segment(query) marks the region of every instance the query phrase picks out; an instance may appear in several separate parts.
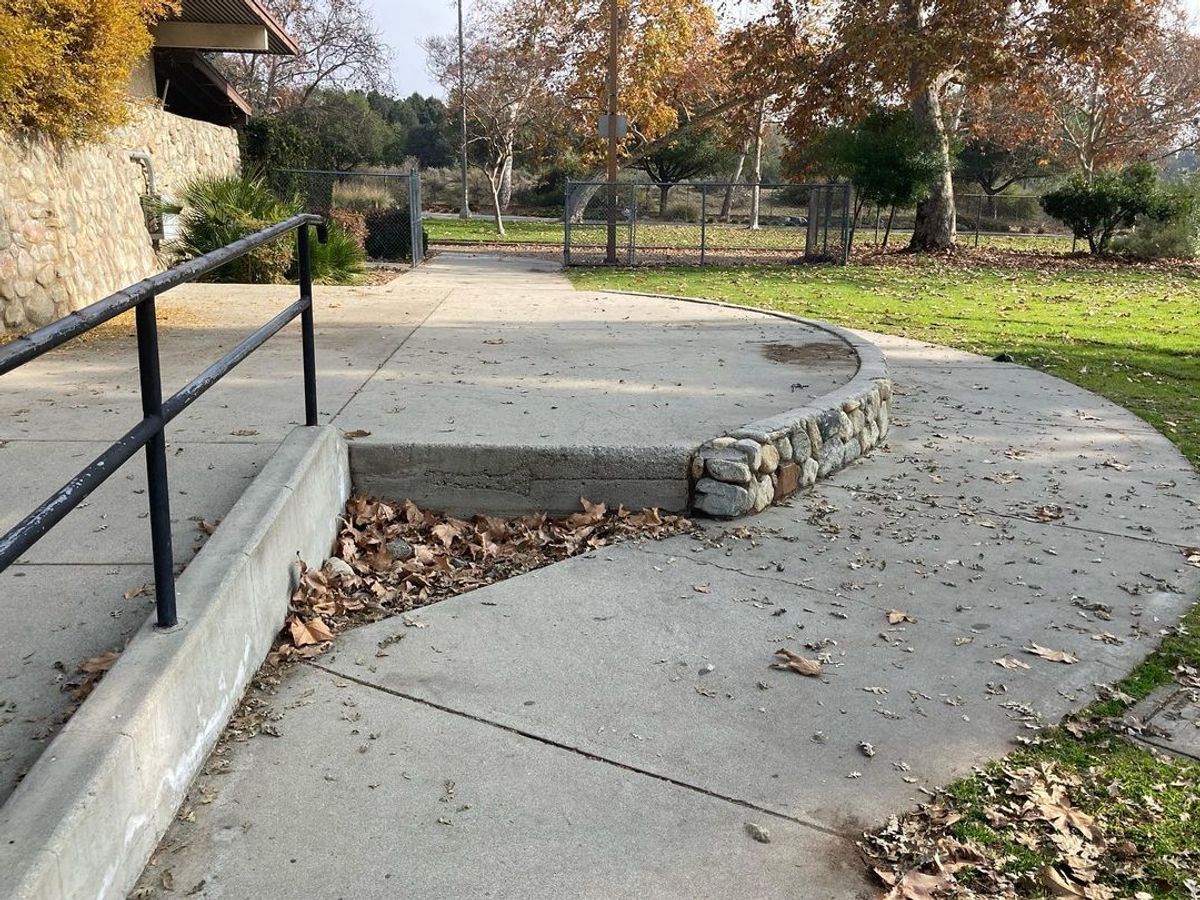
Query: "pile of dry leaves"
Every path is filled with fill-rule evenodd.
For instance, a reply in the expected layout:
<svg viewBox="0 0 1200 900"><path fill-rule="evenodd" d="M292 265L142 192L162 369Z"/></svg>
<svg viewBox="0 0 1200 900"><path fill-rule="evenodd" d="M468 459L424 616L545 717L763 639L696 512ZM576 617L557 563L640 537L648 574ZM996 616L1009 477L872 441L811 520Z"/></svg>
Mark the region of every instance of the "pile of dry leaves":
<svg viewBox="0 0 1200 900"><path fill-rule="evenodd" d="M399 505L357 495L348 502L333 556L319 568L304 566L274 662L296 657L310 658L323 653L340 630L415 609L630 537L660 538L690 530L692 524L685 518L651 509L631 511L581 499L582 511L561 518L535 513L511 519L480 515L467 520L423 510L409 500Z"/></svg>
<svg viewBox="0 0 1200 900"><path fill-rule="evenodd" d="M1151 900L1151 893L1118 891L1109 885L1142 879L1143 855L1131 841L1108 838L1101 822L1072 803L1088 794L1081 778L1048 760L1022 767L995 767L976 775L981 787L983 804L981 822L976 811L966 813L976 818L972 828L954 827L965 818L954 798L943 795L904 818L892 817L884 828L867 835L859 846L878 877L889 887L888 900L931 900L935 898L988 898L1043 897L1112 900L1132 896L1140 900ZM985 845L964 837L970 834L991 834Z"/></svg>

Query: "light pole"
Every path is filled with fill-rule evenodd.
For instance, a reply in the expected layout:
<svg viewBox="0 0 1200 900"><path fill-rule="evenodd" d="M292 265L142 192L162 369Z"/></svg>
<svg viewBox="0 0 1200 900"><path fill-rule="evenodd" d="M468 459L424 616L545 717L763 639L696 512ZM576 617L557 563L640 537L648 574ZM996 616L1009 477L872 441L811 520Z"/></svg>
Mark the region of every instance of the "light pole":
<svg viewBox="0 0 1200 900"><path fill-rule="evenodd" d="M618 143L617 120L619 30L619 9L618 0L608 0L609 10L609 34L606 113L608 145L607 159L608 203L606 263L612 265L617 264L617 151Z"/></svg>
<svg viewBox="0 0 1200 900"><path fill-rule="evenodd" d="M462 194L459 218L466 220L470 218L468 182L466 94L465 96L465 61L463 19L463 0L457 0L457 13L458 31L457 35L458 51L460 103L459 108L460 126L461 186Z"/></svg>

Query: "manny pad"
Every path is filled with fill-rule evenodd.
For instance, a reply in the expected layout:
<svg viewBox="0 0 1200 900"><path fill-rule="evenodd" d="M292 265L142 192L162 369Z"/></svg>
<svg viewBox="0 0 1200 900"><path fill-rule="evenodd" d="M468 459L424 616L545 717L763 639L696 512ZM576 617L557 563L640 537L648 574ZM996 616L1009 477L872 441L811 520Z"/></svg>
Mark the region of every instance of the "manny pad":
<svg viewBox="0 0 1200 900"><path fill-rule="evenodd" d="M852 844L858 833L980 761L1006 752L1017 735L1082 705L1141 658L1195 597L1200 576L1179 551L1196 541L1198 478L1170 444L1133 416L1091 394L1029 370L902 339L869 336L889 358L892 430L868 460L849 467L748 519L707 523L700 534L606 548L340 637L329 654L289 672L275 699L278 735L233 746L228 772L200 776L188 817L171 828L142 883L152 894L166 883L193 896L759 896L850 897L870 895ZM347 433L355 485L469 510L472 496L495 510L582 493L687 504L696 449L852 386L864 363L850 336L749 311L656 298L572 291L557 273L533 261L446 256L385 286L317 291L322 420ZM4 576L10 619L29 607L35 581L51 650L28 637L4 659L3 688L18 710L1 729L7 785L31 762L64 705L53 664L105 651L144 616L145 597L121 595L148 578L140 468L131 466L64 523L65 535ZM280 339L238 370L240 392L220 386L171 432L177 520L221 518L298 414L297 348ZM57 485L47 442L69 432L85 454L95 413L136 405L118 335L72 349L3 398L6 428L0 463L38 497ZM275 290L206 285L179 296L177 365L213 336L212 323L259 318L252 306ZM826 661L816 679L769 667L779 646ZM1032 644L1071 652L1080 662L1062 665L1024 651ZM547 479L545 468L565 459L566 476ZM178 527L181 558L195 543Z"/></svg>

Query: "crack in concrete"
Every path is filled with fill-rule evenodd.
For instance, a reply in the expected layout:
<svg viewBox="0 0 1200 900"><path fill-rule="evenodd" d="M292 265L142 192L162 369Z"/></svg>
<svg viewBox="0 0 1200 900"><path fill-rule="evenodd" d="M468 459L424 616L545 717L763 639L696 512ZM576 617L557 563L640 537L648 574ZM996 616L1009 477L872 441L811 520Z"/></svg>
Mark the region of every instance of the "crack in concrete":
<svg viewBox="0 0 1200 900"><path fill-rule="evenodd" d="M606 757L560 741L437 702L373 683L358 677L346 674L309 660L304 664L334 677L344 679L357 685L490 727L618 769L646 777L717 800L750 810L837 838L853 841L856 836L740 798L734 797L666 775Z"/></svg>
<svg viewBox="0 0 1200 900"><path fill-rule="evenodd" d="M408 333L397 345L353 391L332 416L328 420L329 424L333 424L349 405L360 393L400 351L417 332L440 308L453 293L455 289L451 288L436 302L422 319L411 327Z"/></svg>

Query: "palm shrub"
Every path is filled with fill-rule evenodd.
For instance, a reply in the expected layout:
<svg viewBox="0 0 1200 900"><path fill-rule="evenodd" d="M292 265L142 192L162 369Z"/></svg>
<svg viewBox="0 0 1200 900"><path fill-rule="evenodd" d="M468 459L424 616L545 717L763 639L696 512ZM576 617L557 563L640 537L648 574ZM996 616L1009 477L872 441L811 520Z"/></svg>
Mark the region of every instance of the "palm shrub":
<svg viewBox="0 0 1200 900"><path fill-rule="evenodd" d="M358 282L365 271L366 258L361 242L352 234L334 221L328 225L327 242L323 244L317 241L310 242L313 281L317 283L336 285L352 284Z"/></svg>
<svg viewBox="0 0 1200 900"><path fill-rule="evenodd" d="M187 184L183 192L184 210L180 217L181 236L175 243L173 249L179 261L193 258L218 249L298 213L301 205L296 199L282 200L272 192L263 178L258 176L225 176L196 179ZM294 239L289 235L255 249L205 276L207 281L245 283L279 283L285 280L294 260Z"/></svg>

